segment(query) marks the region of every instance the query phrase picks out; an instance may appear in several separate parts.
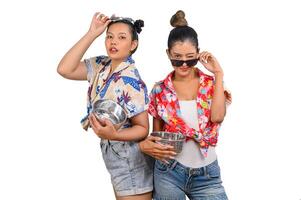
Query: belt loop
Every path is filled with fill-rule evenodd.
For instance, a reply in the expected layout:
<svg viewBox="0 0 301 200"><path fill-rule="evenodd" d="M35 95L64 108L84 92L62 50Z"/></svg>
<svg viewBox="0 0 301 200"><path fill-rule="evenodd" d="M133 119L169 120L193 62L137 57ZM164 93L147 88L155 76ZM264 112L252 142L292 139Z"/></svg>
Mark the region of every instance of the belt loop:
<svg viewBox="0 0 301 200"><path fill-rule="evenodd" d="M208 177L206 176L208 176L207 166L203 167L204 172L204 176Z"/></svg>
<svg viewBox="0 0 301 200"><path fill-rule="evenodd" d="M188 176L190 177L193 173L192 172L192 168L188 168Z"/></svg>
<svg viewBox="0 0 301 200"><path fill-rule="evenodd" d="M176 167L177 161L175 159L174 161L171 165L170 169L174 169L175 165Z"/></svg>
<svg viewBox="0 0 301 200"><path fill-rule="evenodd" d="M100 145L103 152L106 153L107 153L107 151L109 144L108 140L103 139L102 138L100 143L102 144Z"/></svg>

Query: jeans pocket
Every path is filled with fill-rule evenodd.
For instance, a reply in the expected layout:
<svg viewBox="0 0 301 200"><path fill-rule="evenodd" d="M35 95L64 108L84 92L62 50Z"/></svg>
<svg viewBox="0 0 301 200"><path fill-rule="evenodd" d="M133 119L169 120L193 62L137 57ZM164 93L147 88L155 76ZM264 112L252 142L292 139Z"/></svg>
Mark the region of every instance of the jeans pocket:
<svg viewBox="0 0 301 200"><path fill-rule="evenodd" d="M114 155L119 158L122 159L127 159L128 157L128 144L125 142L118 142L111 144L110 147L112 151L113 155Z"/></svg>
<svg viewBox="0 0 301 200"><path fill-rule="evenodd" d="M168 165L162 162L163 161L156 160L155 163L155 169L160 172L163 173L167 173L169 169Z"/></svg>
<svg viewBox="0 0 301 200"><path fill-rule="evenodd" d="M209 179L210 178L219 178L220 176L220 168L217 161L214 161L213 163L207 166L207 171Z"/></svg>
<svg viewBox="0 0 301 200"><path fill-rule="evenodd" d="M129 153L130 157L129 158L131 165L131 167L137 169L137 168L146 167L146 155L143 153L141 151L137 142L130 142L128 143L129 147Z"/></svg>

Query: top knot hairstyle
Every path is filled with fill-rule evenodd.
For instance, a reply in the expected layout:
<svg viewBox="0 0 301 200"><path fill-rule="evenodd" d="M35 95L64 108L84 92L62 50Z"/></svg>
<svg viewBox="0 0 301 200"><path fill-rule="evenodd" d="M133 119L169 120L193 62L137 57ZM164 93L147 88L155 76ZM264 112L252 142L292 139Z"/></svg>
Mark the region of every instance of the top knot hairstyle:
<svg viewBox="0 0 301 200"><path fill-rule="evenodd" d="M179 10L171 17L170 22L171 26L174 27L170 32L168 39L168 48L169 50L173 47L176 42L180 42L189 41L196 47L197 51L199 50L198 43L198 36L196 32L193 28L189 27L188 24L187 20L185 18L185 13L181 10Z"/></svg>
<svg viewBox="0 0 301 200"><path fill-rule="evenodd" d="M144 21L139 19L139 20L134 21L132 18L124 17L116 17L114 14L110 19L111 21L108 26L108 30L110 26L116 23L123 23L128 25L132 38L132 41L137 40L137 41L139 40L138 33L139 35L142 30L142 27L144 27ZM133 54L135 52L138 47L138 44L137 47L130 53Z"/></svg>
<svg viewBox="0 0 301 200"><path fill-rule="evenodd" d="M186 19L185 18L185 13L181 10L178 11L174 14L170 20L170 22L171 26L176 27L187 26L188 24Z"/></svg>
<svg viewBox="0 0 301 200"><path fill-rule="evenodd" d="M134 23L134 27L136 31L138 34L142 31L142 27L144 27L144 21L142 20L136 20Z"/></svg>

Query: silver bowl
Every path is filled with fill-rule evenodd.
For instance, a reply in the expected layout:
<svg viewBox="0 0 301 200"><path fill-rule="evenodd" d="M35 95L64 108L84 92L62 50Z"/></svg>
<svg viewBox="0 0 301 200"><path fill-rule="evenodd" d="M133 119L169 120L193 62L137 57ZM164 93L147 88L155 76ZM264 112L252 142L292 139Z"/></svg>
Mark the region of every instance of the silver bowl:
<svg viewBox="0 0 301 200"><path fill-rule="evenodd" d="M180 153L182 150L183 144L186 138L183 134L179 133L168 132L160 131L155 131L157 132L152 132L151 135L156 137L160 137L161 139L162 140L158 141L159 143L164 144L170 145L174 147L176 153Z"/></svg>
<svg viewBox="0 0 301 200"><path fill-rule="evenodd" d="M109 120L112 122L116 129L118 129L126 122L127 118L126 111L117 103L111 100L107 99L101 99L103 100L98 100L93 104L93 108L92 111L96 116L99 119L104 119L104 118Z"/></svg>

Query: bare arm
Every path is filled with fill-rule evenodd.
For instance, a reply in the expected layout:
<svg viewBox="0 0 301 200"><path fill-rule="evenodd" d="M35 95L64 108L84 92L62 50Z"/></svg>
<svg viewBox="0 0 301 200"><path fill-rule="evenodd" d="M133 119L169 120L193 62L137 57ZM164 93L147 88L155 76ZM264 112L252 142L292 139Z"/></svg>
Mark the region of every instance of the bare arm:
<svg viewBox="0 0 301 200"><path fill-rule="evenodd" d="M95 39L88 33L87 33L67 52L61 60L58 66L57 71L59 74L65 78L73 80L86 80L87 78L87 70L84 63L80 61L82 58L84 54Z"/></svg>
<svg viewBox="0 0 301 200"><path fill-rule="evenodd" d="M153 118L153 131L162 131L163 130L164 122L162 119Z"/></svg>
<svg viewBox="0 0 301 200"><path fill-rule="evenodd" d="M61 60L58 66L57 71L57 72L65 78L75 80L86 80L87 78L87 70L85 66L84 62L80 62L84 54L96 38L104 32L107 26L110 22L109 18L103 15L100 15L100 13L95 13L92 20L89 31L67 52Z"/></svg>
<svg viewBox="0 0 301 200"><path fill-rule="evenodd" d="M143 139L146 137L147 137L149 130L149 126L148 115L147 111L145 111L131 118L130 120L132 124L132 127L130 128L123 129L119 131L118 130L117 137L114 139L116 140L131 141L138 141Z"/></svg>
<svg viewBox="0 0 301 200"><path fill-rule="evenodd" d="M225 105L226 100L224 92L223 81L223 71L220 65L215 57L210 53L206 51L204 51L199 54L199 59L202 64L204 67L215 75L214 93L213 95L211 107L211 118L210 120L215 123L221 123L224 119L224 117L226 113L226 103Z"/></svg>
<svg viewBox="0 0 301 200"><path fill-rule="evenodd" d="M214 92L212 100L211 109L211 121L217 123L221 123L224 119L224 117L226 113L226 99L224 91L223 82L223 73L221 72L217 72L219 73L215 73L215 79Z"/></svg>
<svg viewBox="0 0 301 200"><path fill-rule="evenodd" d="M144 139L148 134L149 128L148 115L147 111L145 111L131 118L132 127L124 129L117 131L113 125L109 120L97 120L97 119L94 114L91 114L89 118L92 128L97 136L104 139L123 141L138 141Z"/></svg>

